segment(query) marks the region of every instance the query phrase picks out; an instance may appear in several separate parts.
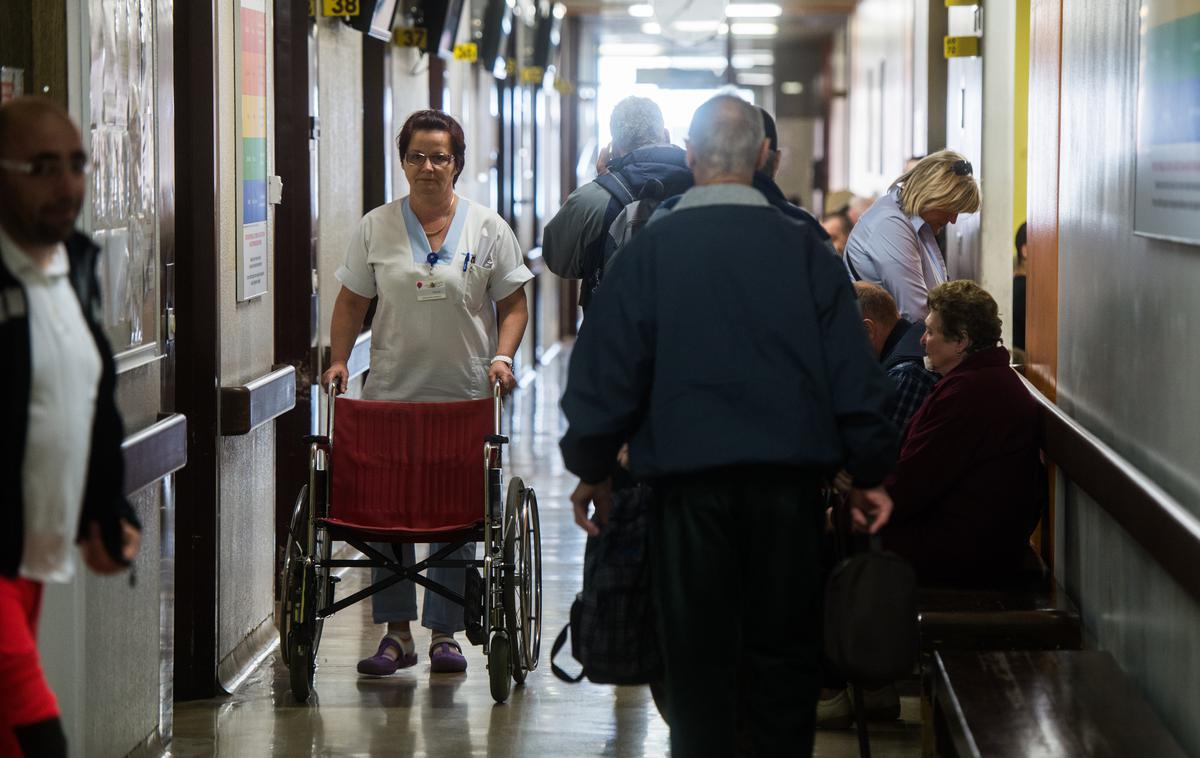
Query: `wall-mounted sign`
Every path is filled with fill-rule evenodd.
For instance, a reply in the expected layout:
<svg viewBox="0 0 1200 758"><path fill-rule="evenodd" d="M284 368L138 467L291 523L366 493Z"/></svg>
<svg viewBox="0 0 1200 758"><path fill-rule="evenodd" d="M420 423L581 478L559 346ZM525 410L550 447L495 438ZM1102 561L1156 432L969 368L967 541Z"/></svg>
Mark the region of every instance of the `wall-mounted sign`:
<svg viewBox="0 0 1200 758"><path fill-rule="evenodd" d="M335 17L358 16L361 11L361 4L360 0L322 0L322 15L328 17Z"/></svg>
<svg viewBox="0 0 1200 758"><path fill-rule="evenodd" d="M553 86L558 93L564 95L569 95L574 92L574 85L569 80L556 76Z"/></svg>
<svg viewBox="0 0 1200 758"><path fill-rule="evenodd" d="M453 56L454 60L466 61L472 63L476 62L478 55L478 47L476 43L463 43L454 45L453 52Z"/></svg>
<svg viewBox="0 0 1200 758"><path fill-rule="evenodd" d="M393 31L393 40L396 45L400 47L406 47L425 48L427 43L427 29L422 27L396 27Z"/></svg>
<svg viewBox="0 0 1200 758"><path fill-rule="evenodd" d="M1200 34L1200 0L1142 0L1140 17L1141 31L1140 64L1138 70L1136 183L1135 188L1134 228L1136 234L1200 245L1200 115L1200 68L1195 50Z"/></svg>
<svg viewBox="0 0 1200 758"><path fill-rule="evenodd" d="M536 85L540 85L543 81L545 77L545 71L542 67L531 66L522 68L520 74L520 81L525 84Z"/></svg>
<svg viewBox="0 0 1200 758"><path fill-rule="evenodd" d="M240 0L239 31L239 87L240 135L237 173L240 198L240 232L237 244L237 299L241 302L267 293L268 272L267 175L267 23L266 0Z"/></svg>
<svg viewBox="0 0 1200 758"><path fill-rule="evenodd" d="M971 6L980 5L982 0L945 0L945 7Z"/></svg>
<svg viewBox="0 0 1200 758"><path fill-rule="evenodd" d="M979 55L979 44L980 38L977 36L946 36L944 39L944 57L948 59L960 57L974 57Z"/></svg>

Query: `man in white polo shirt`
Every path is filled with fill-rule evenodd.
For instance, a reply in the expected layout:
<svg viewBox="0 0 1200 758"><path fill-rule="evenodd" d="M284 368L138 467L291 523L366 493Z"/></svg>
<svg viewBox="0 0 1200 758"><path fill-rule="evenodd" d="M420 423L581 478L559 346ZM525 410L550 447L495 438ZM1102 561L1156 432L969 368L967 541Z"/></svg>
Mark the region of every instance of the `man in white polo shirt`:
<svg viewBox="0 0 1200 758"><path fill-rule="evenodd" d="M74 573L72 545L79 544L86 565L101 575L119 572L137 556L141 527L123 493L122 424L114 401L115 373L112 354L96 317L101 301L95 273L98 248L74 227L83 200L88 163L78 130L58 104L39 98L20 98L0 108L0 350L6 365L0 373L0 403L3 407L4 434L0 436L0 690L0 755L66 756L66 745L55 699L44 678L36 649L36 627L43 583L68 581Z"/></svg>

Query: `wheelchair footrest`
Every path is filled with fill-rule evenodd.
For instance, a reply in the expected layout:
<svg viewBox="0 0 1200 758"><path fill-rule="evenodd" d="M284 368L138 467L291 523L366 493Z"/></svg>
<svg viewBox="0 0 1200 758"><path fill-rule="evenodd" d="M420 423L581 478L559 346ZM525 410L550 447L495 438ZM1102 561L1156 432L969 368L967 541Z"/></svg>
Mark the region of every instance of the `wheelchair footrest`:
<svg viewBox="0 0 1200 758"><path fill-rule="evenodd" d="M493 434L485 436L485 442L496 444L509 444L509 438L504 435L497 435Z"/></svg>

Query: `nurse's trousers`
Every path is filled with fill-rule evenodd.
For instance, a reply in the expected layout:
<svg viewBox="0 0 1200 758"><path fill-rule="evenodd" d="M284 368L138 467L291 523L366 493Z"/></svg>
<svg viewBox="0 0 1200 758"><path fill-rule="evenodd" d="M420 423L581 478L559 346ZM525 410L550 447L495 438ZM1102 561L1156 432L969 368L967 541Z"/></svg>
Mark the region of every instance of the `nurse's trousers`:
<svg viewBox="0 0 1200 758"><path fill-rule="evenodd" d="M375 624L417 620L416 588L412 581L402 581L372 595L372 617ZM451 633L465 630L464 607L435 592L425 590L421 626L435 631ZM462 597L465 591L465 569L432 567L425 572L430 580L443 586ZM412 566L415 562L414 544L369 543L376 549L387 554L394 550L403 566ZM473 560L476 556L476 543L471 542L445 556L447 560ZM372 582L378 582L394 575L390 570L376 567L372 569ZM429 547L431 553L441 549L445 543L432 543Z"/></svg>

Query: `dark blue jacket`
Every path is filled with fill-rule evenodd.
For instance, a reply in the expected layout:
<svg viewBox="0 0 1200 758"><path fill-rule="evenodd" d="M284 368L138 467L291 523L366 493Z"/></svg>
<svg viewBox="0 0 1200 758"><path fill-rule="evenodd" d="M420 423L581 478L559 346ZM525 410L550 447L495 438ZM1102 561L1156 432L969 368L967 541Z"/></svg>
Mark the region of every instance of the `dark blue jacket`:
<svg viewBox="0 0 1200 758"><path fill-rule="evenodd" d="M123 425L115 401L116 374L114 360L103 330L96 317L101 303L96 271L99 250L84 234L76 233L65 243L70 265L69 278L101 357L102 367L97 396L86 482L78 536L83 537L92 522L99 524L107 553L120 562L123 542L119 520L123 518L136 528L141 526L124 493ZM0 395L6 427L0 438L0 479L7 492L0 502L0 576L16 576L22 561L24 504L21 474L25 452L32 373L30 333L25 290L18 279L0 262L0 354L5 355L5 370L0 372Z"/></svg>
<svg viewBox="0 0 1200 758"><path fill-rule="evenodd" d="M787 216L800 222L812 230L821 241L830 241L830 236L821 225L818 219L806 210L788 200L773 179L760 171L756 171L753 177L753 187L763 194L770 204L778 209Z"/></svg>
<svg viewBox="0 0 1200 758"><path fill-rule="evenodd" d="M560 444L566 467L586 482L603 481L621 444L629 439L632 472L645 479L744 464L782 465L827 470L845 467L862 487L881 483L896 455L896 430L884 414L890 386L866 339L853 289L839 261L826 253L815 233L768 206L714 205L675 210L645 228L614 263L585 320L571 358L568 384L561 404L570 426Z"/></svg>
<svg viewBox="0 0 1200 758"><path fill-rule="evenodd" d="M692 173L686 162L686 151L674 145L659 145L639 148L609 163L607 177L597 177L596 182L604 186L605 182L615 180L629 192L629 198L623 200L611 194L604 216L599 237L589 242L584 252L583 273L580 301L581 308L588 308L594 292L604 275L604 251L608 230L627 202L638 199L649 181L661 182L663 190L656 197L663 199L682 194L693 186Z"/></svg>

